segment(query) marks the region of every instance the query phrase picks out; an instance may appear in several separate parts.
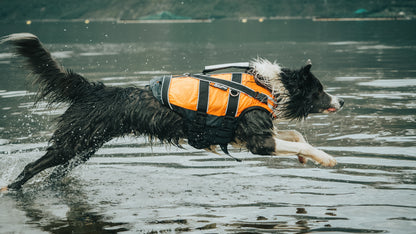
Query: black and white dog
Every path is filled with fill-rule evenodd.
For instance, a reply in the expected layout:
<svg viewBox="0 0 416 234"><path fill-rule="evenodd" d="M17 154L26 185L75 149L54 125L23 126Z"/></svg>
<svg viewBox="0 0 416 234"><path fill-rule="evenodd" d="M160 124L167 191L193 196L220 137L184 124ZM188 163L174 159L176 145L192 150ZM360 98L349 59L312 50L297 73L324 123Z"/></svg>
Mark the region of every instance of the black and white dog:
<svg viewBox="0 0 416 234"><path fill-rule="evenodd" d="M101 83L88 82L84 77L70 70L66 70L54 60L35 35L27 33L20 33L6 36L1 39L0 44L9 43L15 48L17 55L24 57L29 68L36 76L35 83L39 85L38 100L48 98L49 103L65 102L69 104L68 109L59 117L57 127L51 139L45 155L33 162L28 164L17 178L1 190L18 189L27 181L40 172L48 168L58 166L54 172L66 171L70 168L86 161L105 143L114 138L133 133L138 136L143 135L168 143L180 146L180 142L187 137L184 130L184 117L159 102L148 88L129 87L125 88L117 87L108 87ZM282 68L277 64L264 59L256 59L251 62L251 68L249 72L278 99L278 104L273 111L278 119L304 119L311 113L325 113L336 112L342 108L344 101L325 92L321 83L310 71L311 67L310 63L298 70ZM337 162L333 157L307 143L300 133L296 131L281 131L274 129L273 120L267 112L252 110L239 117L235 131L233 143L246 148L254 154L269 155L297 155L300 162L305 163L308 158L324 166L334 166Z"/></svg>

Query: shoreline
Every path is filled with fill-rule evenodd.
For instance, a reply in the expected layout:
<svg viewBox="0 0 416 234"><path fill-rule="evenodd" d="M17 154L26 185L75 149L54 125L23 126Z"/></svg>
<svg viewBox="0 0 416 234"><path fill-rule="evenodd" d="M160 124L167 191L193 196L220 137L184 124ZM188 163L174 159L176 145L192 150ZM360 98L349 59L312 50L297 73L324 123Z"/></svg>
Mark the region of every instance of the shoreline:
<svg viewBox="0 0 416 234"><path fill-rule="evenodd" d="M131 24L150 23L210 23L214 20L212 19L177 19L172 20L168 19L160 19L156 20L116 20L114 21L118 24Z"/></svg>
<svg viewBox="0 0 416 234"><path fill-rule="evenodd" d="M309 16L301 17L279 16L273 17L246 17L234 18L212 19L169 19L147 20L125 19L115 19L111 18L95 19L34 19L10 20L0 20L0 23L25 23L29 25L33 23L60 23L64 22L73 23L83 23L87 24L92 23L104 23L127 24L154 24L177 23L211 23L215 21L239 21L243 23L256 21L259 22L279 20L310 20L314 22L353 21L405 21L416 20L412 17L345 17L315 17Z"/></svg>
<svg viewBox="0 0 416 234"><path fill-rule="evenodd" d="M332 18L328 18L314 17L311 19L315 22L324 21L395 21L412 20L411 18L397 17L348 17Z"/></svg>

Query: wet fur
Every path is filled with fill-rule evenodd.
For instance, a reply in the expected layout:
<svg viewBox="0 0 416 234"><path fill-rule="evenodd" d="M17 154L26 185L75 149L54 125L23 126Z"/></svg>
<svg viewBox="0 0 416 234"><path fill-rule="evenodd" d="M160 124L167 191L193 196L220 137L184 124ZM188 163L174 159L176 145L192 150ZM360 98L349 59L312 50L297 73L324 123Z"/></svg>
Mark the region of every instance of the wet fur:
<svg viewBox="0 0 416 234"><path fill-rule="evenodd" d="M86 161L106 142L114 138L133 133L138 136L145 136L179 146L180 140L186 138L183 127L184 119L179 115L157 101L149 90L145 88L131 87L124 88L116 87L109 87L101 83L90 82L80 75L62 67L52 58L50 54L42 45L36 36L29 34L14 34L2 39L1 43L10 43L16 50L16 54L25 58L28 68L36 75L35 82L39 87L37 100L48 100L50 104L64 102L69 104L69 108L59 117L57 126L44 156L26 166L22 172L7 188L12 189L18 189L28 180L38 173L47 168L58 166L51 177L53 177L65 172L70 168ZM284 87L286 98L280 98L279 111L279 118L296 119L305 118L309 113L318 112L317 106L322 109L328 108L319 103L314 99L316 95L324 95L320 82L310 72L310 66L308 65L298 70L282 69L275 82L281 82L280 86ZM245 146L251 153L263 155L275 155L278 142L275 138L276 133L270 115L264 111L252 110L241 116L235 135L237 142ZM256 73L259 79L269 79ZM295 153L301 155L301 151Z"/></svg>

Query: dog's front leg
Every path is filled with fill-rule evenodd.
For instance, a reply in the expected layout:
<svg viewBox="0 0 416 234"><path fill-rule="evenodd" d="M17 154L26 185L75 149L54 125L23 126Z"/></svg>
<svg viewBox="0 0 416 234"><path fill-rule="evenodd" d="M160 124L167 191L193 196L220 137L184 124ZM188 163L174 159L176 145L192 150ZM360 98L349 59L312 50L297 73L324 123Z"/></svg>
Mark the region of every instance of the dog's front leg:
<svg viewBox="0 0 416 234"><path fill-rule="evenodd" d="M333 157L322 151L315 148L309 144L304 142L293 142L279 139L275 137L275 155L294 154L303 157L311 159L324 166L336 166L336 161Z"/></svg>
<svg viewBox="0 0 416 234"><path fill-rule="evenodd" d="M303 136L302 135L302 134L295 130L277 130L276 133L276 137L279 139L287 141L296 142L307 143L307 142ZM300 163L305 164L307 163L307 158L298 155L298 159Z"/></svg>

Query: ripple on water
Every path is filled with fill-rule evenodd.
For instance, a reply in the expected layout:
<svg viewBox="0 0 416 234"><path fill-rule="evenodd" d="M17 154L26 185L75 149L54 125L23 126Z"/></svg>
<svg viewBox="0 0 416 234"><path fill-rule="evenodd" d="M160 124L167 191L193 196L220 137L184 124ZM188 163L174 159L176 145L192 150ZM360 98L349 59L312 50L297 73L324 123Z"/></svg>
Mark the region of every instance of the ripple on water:
<svg viewBox="0 0 416 234"><path fill-rule="evenodd" d="M385 79L381 80L376 80L365 82L359 82L358 85L365 86L377 87L386 88L396 88L403 87L416 86L416 79Z"/></svg>

